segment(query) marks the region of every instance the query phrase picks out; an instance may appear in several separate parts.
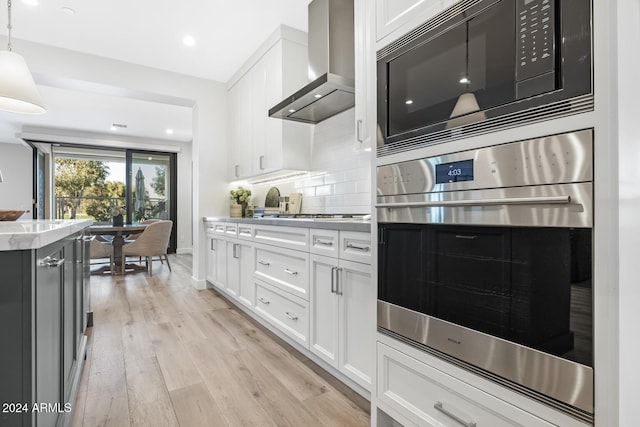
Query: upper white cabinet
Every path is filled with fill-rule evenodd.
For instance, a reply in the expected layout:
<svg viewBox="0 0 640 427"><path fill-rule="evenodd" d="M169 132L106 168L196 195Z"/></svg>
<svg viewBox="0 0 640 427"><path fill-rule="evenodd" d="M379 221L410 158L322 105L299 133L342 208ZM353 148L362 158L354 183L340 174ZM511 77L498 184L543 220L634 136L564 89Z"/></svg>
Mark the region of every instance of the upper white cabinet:
<svg viewBox="0 0 640 427"><path fill-rule="evenodd" d="M306 34L286 27L282 27L272 35L252 57L231 81L228 92L229 156L229 179L233 180L266 174L282 170L307 170L310 165L311 128L305 124L268 117L268 110L287 96L307 84L307 57Z"/></svg>
<svg viewBox="0 0 640 427"><path fill-rule="evenodd" d="M405 32L434 16L457 1L455 0L376 0L376 40L380 40L407 24L408 26L399 32Z"/></svg>
<svg viewBox="0 0 640 427"><path fill-rule="evenodd" d="M355 134L359 148L369 148L373 147L372 135L376 135L375 88L376 68L374 41L373 33L374 29L372 24L375 13L373 5L367 0L354 0L354 23L355 31L354 36L355 48L355 114L356 122Z"/></svg>

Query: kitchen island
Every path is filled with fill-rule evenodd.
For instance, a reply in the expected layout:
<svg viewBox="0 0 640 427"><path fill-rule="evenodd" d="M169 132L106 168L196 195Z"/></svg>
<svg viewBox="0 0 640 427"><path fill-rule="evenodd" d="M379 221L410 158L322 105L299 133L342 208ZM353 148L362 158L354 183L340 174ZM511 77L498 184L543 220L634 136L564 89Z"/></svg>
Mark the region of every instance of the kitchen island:
<svg viewBox="0 0 640 427"><path fill-rule="evenodd" d="M70 417L86 352L87 339L84 334L89 306L88 283L88 242L84 237L84 231L92 222L88 220L28 220L0 223L0 334L3 338L3 349L0 353L0 426L30 426L47 427L65 424Z"/></svg>

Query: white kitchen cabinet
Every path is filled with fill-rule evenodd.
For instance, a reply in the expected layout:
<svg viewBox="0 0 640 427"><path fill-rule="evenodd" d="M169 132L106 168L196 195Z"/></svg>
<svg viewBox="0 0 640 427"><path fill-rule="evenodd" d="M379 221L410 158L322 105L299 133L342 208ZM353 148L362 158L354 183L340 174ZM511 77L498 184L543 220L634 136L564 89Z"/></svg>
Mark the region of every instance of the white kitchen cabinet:
<svg viewBox="0 0 640 427"><path fill-rule="evenodd" d="M371 266L350 261L340 260L338 272L339 318L339 334L340 346L339 369L367 390L371 390L371 379L374 374L375 359L374 354L376 311L376 287L372 279Z"/></svg>
<svg viewBox="0 0 640 427"><path fill-rule="evenodd" d="M306 252L292 250L274 246L264 245L256 245L256 263L255 276L283 290L306 300L309 300L309 254Z"/></svg>
<svg viewBox="0 0 640 427"><path fill-rule="evenodd" d="M523 410L459 380L442 371L415 359L397 350L379 342L377 346L377 399L387 407L392 408L397 421L405 425L436 426L449 426L470 425L500 427L524 426L529 427L549 427L553 425Z"/></svg>
<svg viewBox="0 0 640 427"><path fill-rule="evenodd" d="M308 349L309 313L308 301L282 291L266 283L259 280L254 280L256 295L255 310L260 315L305 348Z"/></svg>
<svg viewBox="0 0 640 427"><path fill-rule="evenodd" d="M336 291L336 280L338 265L338 259L319 255L311 255L310 262L310 287L311 291L310 300L310 350L334 368L339 368L338 356L339 338L339 297Z"/></svg>
<svg viewBox="0 0 640 427"><path fill-rule="evenodd" d="M207 244L206 267L206 280L213 284L217 281L217 248L218 240L211 236L207 234Z"/></svg>
<svg viewBox="0 0 640 427"><path fill-rule="evenodd" d="M307 43L301 43L301 33L282 26L279 31L268 39L241 70L241 74L228 91L229 155L229 179L234 180L285 170L309 170L312 127L306 124L268 117L268 110L282 100L307 84ZM302 39L306 41L306 34Z"/></svg>
<svg viewBox="0 0 640 427"><path fill-rule="evenodd" d="M367 390L371 389L371 379L374 372L375 313L376 291L375 285L372 281L371 266L363 263L319 255L310 255L310 317L310 350L326 362L340 371ZM370 233L354 233L362 239Z"/></svg>
<svg viewBox="0 0 640 427"><path fill-rule="evenodd" d="M227 285L227 240L220 238L215 238L215 267L216 271L215 276L215 280L211 283L218 288L224 290Z"/></svg>
<svg viewBox="0 0 640 427"><path fill-rule="evenodd" d="M375 91L376 73L376 64L374 38L374 25L375 9L370 0L354 0L354 24L355 28L354 39L356 48L355 53L355 130L357 149L371 149L375 143L374 137L376 133L376 95Z"/></svg>
<svg viewBox="0 0 640 427"><path fill-rule="evenodd" d="M458 0L376 0L376 38L378 41L404 26L409 25L403 29L399 32L405 32L436 15L457 1Z"/></svg>
<svg viewBox="0 0 640 427"><path fill-rule="evenodd" d="M250 244L240 241L226 241L227 259L227 277L225 289L228 295L239 300L242 303L249 307L253 307L255 299L255 291L253 285L254 261L254 249Z"/></svg>

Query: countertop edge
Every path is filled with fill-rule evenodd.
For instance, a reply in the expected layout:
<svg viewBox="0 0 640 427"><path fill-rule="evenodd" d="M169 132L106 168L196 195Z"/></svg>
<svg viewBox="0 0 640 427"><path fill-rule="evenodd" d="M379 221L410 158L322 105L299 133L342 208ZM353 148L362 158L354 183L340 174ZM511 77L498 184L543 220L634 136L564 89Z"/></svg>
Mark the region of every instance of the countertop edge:
<svg viewBox="0 0 640 427"><path fill-rule="evenodd" d="M23 221L0 222L0 251L25 250L40 249L50 244L65 238L90 226L94 222L91 220L27 220ZM15 231L16 226L25 226L25 231ZM42 230L26 230L30 227L35 229L38 226L42 226ZM8 225L13 225L13 227L8 227ZM7 227L2 226L6 223Z"/></svg>
<svg viewBox="0 0 640 427"><path fill-rule="evenodd" d="M242 218L220 217L203 217L203 222L222 222L239 223L259 225L294 227L316 229L327 229L343 231L366 232L371 232L372 226L370 221L355 220L351 221L323 221L319 219L312 220L298 219L293 220L280 218Z"/></svg>

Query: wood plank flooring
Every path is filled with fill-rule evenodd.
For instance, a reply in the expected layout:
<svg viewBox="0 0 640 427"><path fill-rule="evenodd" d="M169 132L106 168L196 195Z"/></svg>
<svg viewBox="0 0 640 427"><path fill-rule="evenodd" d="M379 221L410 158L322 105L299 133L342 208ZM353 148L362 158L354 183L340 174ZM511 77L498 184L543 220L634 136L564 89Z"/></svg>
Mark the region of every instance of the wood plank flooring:
<svg viewBox="0 0 640 427"><path fill-rule="evenodd" d="M105 427L180 426L184 427L217 426L368 426L370 422L367 401L336 380L311 361L232 306L213 290L195 290L191 285L191 257L170 255L173 272L156 262L153 278L142 272L123 276L91 276L92 307L94 312L94 327L89 329L89 350L73 412L72 426Z"/></svg>

